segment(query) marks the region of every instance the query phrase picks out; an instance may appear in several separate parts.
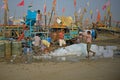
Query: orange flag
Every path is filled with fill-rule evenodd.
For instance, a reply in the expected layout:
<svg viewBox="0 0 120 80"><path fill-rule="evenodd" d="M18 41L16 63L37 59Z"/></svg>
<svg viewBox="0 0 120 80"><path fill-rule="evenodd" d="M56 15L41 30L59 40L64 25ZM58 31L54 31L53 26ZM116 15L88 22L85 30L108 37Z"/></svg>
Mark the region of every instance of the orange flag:
<svg viewBox="0 0 120 80"><path fill-rule="evenodd" d="M18 6L24 6L24 0L23 0L16 5Z"/></svg>
<svg viewBox="0 0 120 80"><path fill-rule="evenodd" d="M53 5L56 6L56 0L53 0Z"/></svg>
<svg viewBox="0 0 120 80"><path fill-rule="evenodd" d="M56 4L56 0L53 0L53 3L52 1L53 5L52 6L53 10L55 10Z"/></svg>
<svg viewBox="0 0 120 80"><path fill-rule="evenodd" d="M101 17L100 12L98 10L97 19L96 21L99 22Z"/></svg>

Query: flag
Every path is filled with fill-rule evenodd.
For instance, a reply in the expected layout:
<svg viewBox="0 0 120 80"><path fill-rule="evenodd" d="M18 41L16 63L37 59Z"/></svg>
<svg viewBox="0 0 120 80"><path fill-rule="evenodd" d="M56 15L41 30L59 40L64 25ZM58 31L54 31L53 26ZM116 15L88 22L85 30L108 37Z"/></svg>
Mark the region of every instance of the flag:
<svg viewBox="0 0 120 80"><path fill-rule="evenodd" d="M3 4L2 9L7 10L5 11L9 11L8 6L8 0L3 0L4 6Z"/></svg>
<svg viewBox="0 0 120 80"><path fill-rule="evenodd" d="M56 0L53 0L53 5L56 6Z"/></svg>
<svg viewBox="0 0 120 80"><path fill-rule="evenodd" d="M102 10L105 10L106 9L106 5L105 3L102 7Z"/></svg>
<svg viewBox="0 0 120 80"><path fill-rule="evenodd" d="M90 10L90 14L93 14L93 12L94 11Z"/></svg>
<svg viewBox="0 0 120 80"><path fill-rule="evenodd" d="M53 0L53 5L52 6L53 10L55 10L56 4L56 0Z"/></svg>
<svg viewBox="0 0 120 80"><path fill-rule="evenodd" d="M107 7L110 6L110 0L108 0L108 2L106 4Z"/></svg>
<svg viewBox="0 0 120 80"><path fill-rule="evenodd" d="M110 14L110 8L111 8L110 4L110 0L108 0L107 4L106 2L107 10L108 14Z"/></svg>
<svg viewBox="0 0 120 80"><path fill-rule="evenodd" d="M46 2L44 5L44 14L46 14L46 10L47 6L46 8Z"/></svg>
<svg viewBox="0 0 120 80"><path fill-rule="evenodd" d="M88 12L87 11L85 7L84 9L84 13Z"/></svg>
<svg viewBox="0 0 120 80"><path fill-rule="evenodd" d="M32 3L30 3L28 7L29 8L31 8L32 7Z"/></svg>
<svg viewBox="0 0 120 80"><path fill-rule="evenodd" d="M5 8L5 4L0 8L3 9Z"/></svg>
<svg viewBox="0 0 120 80"><path fill-rule="evenodd" d="M78 13L79 15L81 12L81 8L79 8Z"/></svg>
<svg viewBox="0 0 120 80"><path fill-rule="evenodd" d="M96 21L99 22L101 17L100 12L98 10L97 19Z"/></svg>
<svg viewBox="0 0 120 80"><path fill-rule="evenodd" d="M63 14L65 12L65 8L63 6L62 10Z"/></svg>
<svg viewBox="0 0 120 80"><path fill-rule="evenodd" d="M88 8L90 4L88 0L87 4Z"/></svg>
<svg viewBox="0 0 120 80"><path fill-rule="evenodd" d="M110 12L110 6L108 6L107 9L108 15Z"/></svg>
<svg viewBox="0 0 120 80"><path fill-rule="evenodd" d="M74 7L76 7L76 0L74 0Z"/></svg>
<svg viewBox="0 0 120 80"><path fill-rule="evenodd" d="M91 9L90 11L91 18L92 20L93 15L93 11Z"/></svg>
<svg viewBox="0 0 120 80"><path fill-rule="evenodd" d="M90 11L91 18L92 20L93 15L93 11L91 9Z"/></svg>
<svg viewBox="0 0 120 80"><path fill-rule="evenodd" d="M96 11L98 14L99 9L97 7Z"/></svg>
<svg viewBox="0 0 120 80"><path fill-rule="evenodd" d="M24 0L23 0L16 5L18 6L24 6Z"/></svg>
<svg viewBox="0 0 120 80"><path fill-rule="evenodd" d="M102 6L102 10L104 10L108 7L110 6L110 0L107 0L109 1Z"/></svg>

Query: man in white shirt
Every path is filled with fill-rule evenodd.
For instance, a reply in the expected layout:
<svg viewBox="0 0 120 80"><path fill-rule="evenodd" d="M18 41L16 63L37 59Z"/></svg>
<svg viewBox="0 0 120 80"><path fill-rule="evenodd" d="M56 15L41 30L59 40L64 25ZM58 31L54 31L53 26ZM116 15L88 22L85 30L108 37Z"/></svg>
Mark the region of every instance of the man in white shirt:
<svg viewBox="0 0 120 80"><path fill-rule="evenodd" d="M40 48L41 40L38 34L35 34L37 35L33 38L34 42L33 43L34 47L33 48L36 54L38 54L39 49L40 50L39 46Z"/></svg>

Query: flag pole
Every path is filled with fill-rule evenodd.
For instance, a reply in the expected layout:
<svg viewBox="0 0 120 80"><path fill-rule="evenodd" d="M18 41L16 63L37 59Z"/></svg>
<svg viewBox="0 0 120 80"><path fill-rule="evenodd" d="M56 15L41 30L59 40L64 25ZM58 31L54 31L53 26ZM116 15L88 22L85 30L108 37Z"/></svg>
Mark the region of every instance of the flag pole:
<svg viewBox="0 0 120 80"><path fill-rule="evenodd" d="M75 23L77 26L77 17L76 6L76 0L74 0L74 17Z"/></svg>
<svg viewBox="0 0 120 80"><path fill-rule="evenodd" d="M0 11L0 25L1 23L1 12L3 11ZM1 10L1 9L0 8L0 10Z"/></svg>
<svg viewBox="0 0 120 80"><path fill-rule="evenodd" d="M46 0L44 0L44 11L45 23L45 30L46 28L49 33L49 28L47 26L47 20L46 7ZM47 39L48 37L48 32L47 34Z"/></svg>
<svg viewBox="0 0 120 80"><path fill-rule="evenodd" d="M53 11L55 16L56 12L56 10L55 12L56 6L56 0L53 0L53 4L51 14L49 20L49 21L48 25L49 27L51 22Z"/></svg>
<svg viewBox="0 0 120 80"><path fill-rule="evenodd" d="M7 15L8 17L7 13L8 9L7 11L8 3L8 1L6 0L4 0L4 6L5 4L4 9L4 25L7 25Z"/></svg>
<svg viewBox="0 0 120 80"><path fill-rule="evenodd" d="M13 20L15 20L16 14L16 8L15 8Z"/></svg>

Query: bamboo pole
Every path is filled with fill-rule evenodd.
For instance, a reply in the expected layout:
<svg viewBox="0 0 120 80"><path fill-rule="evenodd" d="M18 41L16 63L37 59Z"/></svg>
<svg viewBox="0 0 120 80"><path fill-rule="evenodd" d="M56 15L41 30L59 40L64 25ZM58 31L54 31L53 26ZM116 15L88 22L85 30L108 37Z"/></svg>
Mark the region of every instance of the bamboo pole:
<svg viewBox="0 0 120 80"><path fill-rule="evenodd" d="M51 14L49 20L48 26L50 26L51 21L53 12L54 10L52 8Z"/></svg>
<svg viewBox="0 0 120 80"><path fill-rule="evenodd" d="M7 11L8 10L4 9L4 25L7 25L7 21L8 23L7 18Z"/></svg>
<svg viewBox="0 0 120 80"><path fill-rule="evenodd" d="M7 20L8 14L7 16L8 12L8 0L3 0L5 6L4 7L4 25L7 25L8 19Z"/></svg>

